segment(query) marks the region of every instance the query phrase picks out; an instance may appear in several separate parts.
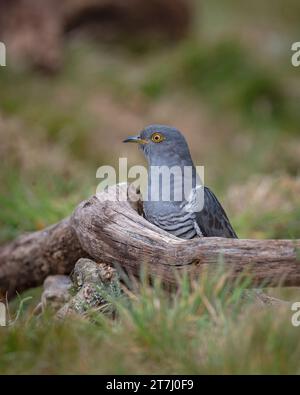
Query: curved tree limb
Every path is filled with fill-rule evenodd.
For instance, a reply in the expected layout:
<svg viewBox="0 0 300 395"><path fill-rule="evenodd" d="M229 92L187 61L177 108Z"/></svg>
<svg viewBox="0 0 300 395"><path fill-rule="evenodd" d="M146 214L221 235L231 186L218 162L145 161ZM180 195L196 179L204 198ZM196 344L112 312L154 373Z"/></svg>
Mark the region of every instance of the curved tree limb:
<svg viewBox="0 0 300 395"><path fill-rule="evenodd" d="M42 231L23 236L0 249L0 292L13 296L16 291L20 292L30 287L40 285L49 274L69 274L79 258L90 257L95 261L113 265L117 264L133 274L139 274L142 263L147 265L149 274L155 276L159 275L167 283L174 283L174 268L177 272L185 270L197 276L208 267L214 269L221 257L225 265L230 269L233 278L246 271L253 277L253 284L262 283L269 286L283 285L288 286L300 286L300 261L299 256L300 240L253 240L210 238L199 238L188 241L176 237L154 226L137 213L136 208L128 201L112 201L107 198L107 194L100 194L80 203L72 215L59 223ZM127 186L123 184L109 189L111 199L116 191L127 192Z"/></svg>
<svg viewBox="0 0 300 395"><path fill-rule="evenodd" d="M0 248L0 297L7 294L8 298L14 296L17 292L21 292L29 288L36 286L41 285L46 277L52 274L69 274L78 259L87 256L86 252L82 249L78 241L76 234L70 224L70 218L67 218L62 221L44 230L28 234L21 236L14 241Z"/></svg>
<svg viewBox="0 0 300 395"><path fill-rule="evenodd" d="M298 253L300 246L300 240L256 240L217 238L196 238L192 240L186 240L180 239L156 227L141 216L138 216L135 210L128 201L119 201L113 202L109 199L105 200L94 196L78 206L71 218L71 223L80 241L82 247L95 260L101 260L111 264L118 264L135 274L139 273L141 264L147 264L149 274L161 276L165 281L170 283L174 282L174 269L188 271L198 275L205 269L219 263L221 258L225 265L232 270L232 276L237 276L246 270L253 277L253 284L263 283L269 286L275 286L279 284L287 286L300 286L300 258ZM110 191L111 195L115 194L115 187L111 187Z"/></svg>

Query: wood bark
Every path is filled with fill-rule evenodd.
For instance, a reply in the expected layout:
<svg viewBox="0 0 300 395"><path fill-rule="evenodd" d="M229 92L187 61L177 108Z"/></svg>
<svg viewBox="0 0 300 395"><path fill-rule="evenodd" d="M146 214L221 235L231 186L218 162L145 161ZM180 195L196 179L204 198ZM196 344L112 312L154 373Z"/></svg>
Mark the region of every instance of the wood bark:
<svg viewBox="0 0 300 395"><path fill-rule="evenodd" d="M203 270L211 269L212 273L221 262L230 270L233 279L244 273L250 275L253 280L253 285L262 284L266 286L300 286L300 261L299 256L300 240L253 240L210 238L198 238L187 241L176 237L156 227L138 214L136 205L129 201L120 201L120 195L116 200L116 193L127 194L127 186L123 185L109 188L109 193L102 193L79 204L71 217L43 231L23 236L0 249L0 291L11 296L28 288L42 284L45 278L51 274L69 274L80 257L90 257L97 262L103 262L110 265L119 265L128 272L138 275L143 264L147 265L148 273L153 276L160 276L166 283L173 284L176 280L176 273L186 271L193 276L199 276ZM131 199L136 197L131 194Z"/></svg>
<svg viewBox="0 0 300 395"><path fill-rule="evenodd" d="M41 285L46 277L52 274L69 274L78 259L87 255L80 245L77 238L76 234L70 224L70 218L68 218L44 230L21 236L11 243L0 248L0 297L8 296L9 298L13 296L18 292L21 292L29 288Z"/></svg>
<svg viewBox="0 0 300 395"><path fill-rule="evenodd" d="M70 315L76 315L85 316L86 312L91 312L91 309L95 311L100 311L112 314L112 310L108 308L109 304L106 299L105 295L114 289L120 290L119 280L118 278L117 271L108 265L101 263L99 264L89 259L80 259L76 264L71 276L73 283L73 287L76 291L75 295L69 299L67 303L63 304L57 312L57 318L64 318ZM105 289L104 296L100 289Z"/></svg>

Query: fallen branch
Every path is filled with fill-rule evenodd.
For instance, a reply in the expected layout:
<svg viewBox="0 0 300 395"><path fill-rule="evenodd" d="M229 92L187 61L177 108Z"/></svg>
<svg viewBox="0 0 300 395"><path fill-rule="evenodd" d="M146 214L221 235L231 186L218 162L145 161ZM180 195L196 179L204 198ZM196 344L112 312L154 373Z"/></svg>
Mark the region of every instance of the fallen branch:
<svg viewBox="0 0 300 395"><path fill-rule="evenodd" d="M41 285L47 276L55 274L69 274L79 258L87 256L86 252L82 249L76 235L70 223L70 218L68 218L44 230L24 235L7 245L0 248L0 297L7 295L9 298L15 296L16 292L21 292L29 288Z"/></svg>
<svg viewBox="0 0 300 395"><path fill-rule="evenodd" d="M188 241L180 239L156 227L139 215L131 203L127 201L110 201L104 193L98 197L94 196L80 204L69 218L43 231L24 236L0 249L0 291L11 296L29 287L40 285L49 274L69 274L80 257L90 257L95 261L113 265L117 264L130 273L138 276L142 264L146 264L150 275L159 276L167 283L174 283L175 278L174 272L186 271L197 277L209 267L213 270L220 261L220 257L234 278L245 272L253 277L253 285L262 284L269 286L300 286L300 261L299 256L300 240L253 240L210 238L199 238ZM116 190L127 190L127 185L110 187L109 193L113 196Z"/></svg>

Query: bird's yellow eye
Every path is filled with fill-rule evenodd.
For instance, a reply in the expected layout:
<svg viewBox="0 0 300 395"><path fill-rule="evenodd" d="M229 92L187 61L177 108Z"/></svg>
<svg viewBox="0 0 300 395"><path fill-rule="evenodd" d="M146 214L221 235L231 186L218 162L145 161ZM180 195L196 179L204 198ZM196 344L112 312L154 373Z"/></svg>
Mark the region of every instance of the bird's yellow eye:
<svg viewBox="0 0 300 395"><path fill-rule="evenodd" d="M165 137L160 133L156 132L152 134L151 139L154 143L159 143L163 141L164 139L165 141Z"/></svg>

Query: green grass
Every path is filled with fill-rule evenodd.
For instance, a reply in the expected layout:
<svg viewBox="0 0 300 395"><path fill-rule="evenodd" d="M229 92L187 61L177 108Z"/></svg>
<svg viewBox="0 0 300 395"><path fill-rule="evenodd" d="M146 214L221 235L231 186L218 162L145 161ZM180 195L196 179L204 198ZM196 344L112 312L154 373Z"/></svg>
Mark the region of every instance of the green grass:
<svg viewBox="0 0 300 395"><path fill-rule="evenodd" d="M15 324L8 328L1 328L0 347L0 373L60 373L136 374L141 373L165 374L262 373L275 374L300 373L298 360L299 352L299 330L291 325L291 312L289 308L263 309L253 307L250 302L240 300L246 284L240 281L230 285L225 272L221 270L216 276L206 276L191 285L186 279L180 280L178 289L171 294L164 290L157 281L151 288L145 279L138 288L134 288L134 296L112 297L108 300L116 312L115 321L101 313L90 313L90 319L67 319L61 322L56 320L49 313L39 317L31 316L29 307Z"/></svg>
<svg viewBox="0 0 300 395"><path fill-rule="evenodd" d="M271 211L263 213L254 213L251 211L246 212L234 219L233 223L238 235L242 238L250 237L249 235L254 235L251 237L273 239L300 239L300 207L298 207L289 212L281 212L275 213Z"/></svg>
<svg viewBox="0 0 300 395"><path fill-rule="evenodd" d="M39 230L68 216L79 202L93 193L96 187L95 170L101 164L112 164L120 154L122 135L133 133L148 123L164 121L173 124L173 117L188 131L196 162L206 166L206 183L214 190L226 209L239 236L247 238L300 238L300 214L298 181L300 165L299 135L299 70L290 66L290 44L299 37L298 9L300 4L295 0L262 3L254 0L248 8L235 0L222 4L213 0L199 6L199 20L196 12L194 32L179 44L170 46L130 42L113 46L81 40L66 43L63 69L59 74L51 77L34 72L7 67L0 70L0 156L0 244L6 242L26 231ZM42 317L31 316L40 296L41 288L25 292L9 305L14 319L21 299L26 300L19 318L10 328L0 328L0 373L299 373L299 329L291 326L289 308L256 310L250 303L241 303L240 296L244 286L238 283L230 294L224 278L220 275L212 280L202 279L190 288L184 281L178 291L169 296L157 283L153 289L144 283L136 292L136 297L111 298L110 305L116 312L116 321L102 314L91 314L88 320L74 319L58 322L49 311ZM264 179L270 180L271 190L254 204L254 195L246 189L248 182L256 188ZM299 290L280 289L272 292L279 296L299 301ZM272 38L275 33L276 52L270 51ZM239 192L232 199L230 192L234 186ZM250 183L254 174L258 183Z"/></svg>
<svg viewBox="0 0 300 395"><path fill-rule="evenodd" d="M55 223L68 216L73 210L81 199L88 196L88 192L82 191L78 191L78 185L73 183L69 180L44 174L37 178L34 182L30 182L20 179L20 175L11 174L6 185L6 193L0 195L0 206L5 209L0 210L0 243L12 239L22 232L40 230L51 224Z"/></svg>
<svg viewBox="0 0 300 395"><path fill-rule="evenodd" d="M208 45L200 40L186 40L176 51L172 50L167 54L162 54L163 62L156 62L152 68L145 76L141 86L142 92L153 100L162 95L168 95L181 89L185 91L189 90L194 94L206 100L216 112L225 112L238 115L242 124L262 129L267 128L277 128L294 133L298 131L299 117L293 96L288 94L284 88L285 80L277 69L262 64L236 40L225 39L216 43Z"/></svg>

